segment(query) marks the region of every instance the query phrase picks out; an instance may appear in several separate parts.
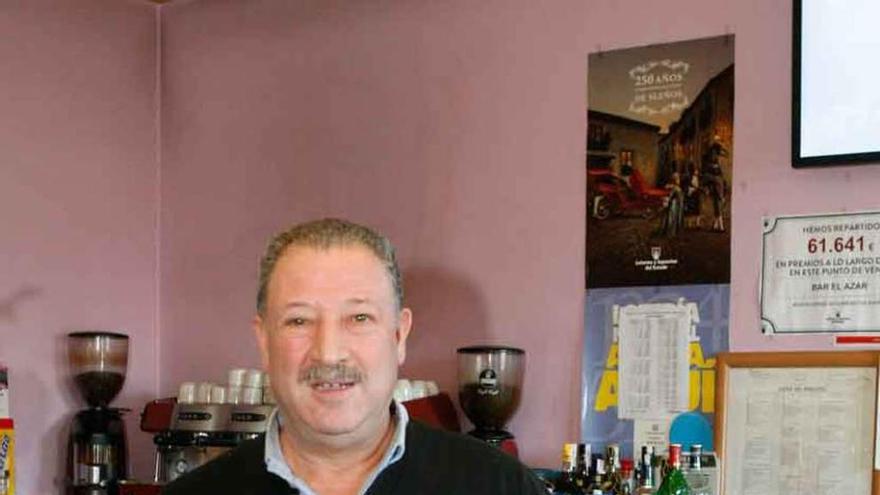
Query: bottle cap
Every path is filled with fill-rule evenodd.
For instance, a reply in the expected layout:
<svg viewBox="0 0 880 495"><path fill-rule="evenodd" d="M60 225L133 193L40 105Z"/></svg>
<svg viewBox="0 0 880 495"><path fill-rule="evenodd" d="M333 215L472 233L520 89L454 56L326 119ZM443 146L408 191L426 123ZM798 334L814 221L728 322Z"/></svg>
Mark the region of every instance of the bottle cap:
<svg viewBox="0 0 880 495"><path fill-rule="evenodd" d="M669 447L668 463L672 466L678 467L680 464L681 448L681 444L670 444Z"/></svg>

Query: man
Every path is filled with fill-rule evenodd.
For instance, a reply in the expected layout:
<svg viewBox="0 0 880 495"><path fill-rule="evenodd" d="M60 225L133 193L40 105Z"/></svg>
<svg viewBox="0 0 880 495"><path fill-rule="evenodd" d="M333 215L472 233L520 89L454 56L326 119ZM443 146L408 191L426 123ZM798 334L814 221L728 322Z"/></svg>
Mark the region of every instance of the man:
<svg viewBox="0 0 880 495"><path fill-rule="evenodd" d="M328 219L297 225L273 238L261 263L254 331L279 409L271 421L265 439L252 440L165 487L165 495L192 494L409 495L536 494L547 493L534 476L513 458L470 437L439 431L409 419L405 408L391 399L399 366L404 362L407 340L412 324L412 311L402 306L403 290L394 250L389 241L368 228L342 220Z"/></svg>
<svg viewBox="0 0 880 495"><path fill-rule="evenodd" d="M711 145L707 149L704 160L704 175L709 195L712 201L713 209L713 220L712 231L724 232L724 224L723 217L726 194L727 194L727 184L724 178L722 168L720 162L722 157L728 156L728 153L722 143L719 135L714 135Z"/></svg>

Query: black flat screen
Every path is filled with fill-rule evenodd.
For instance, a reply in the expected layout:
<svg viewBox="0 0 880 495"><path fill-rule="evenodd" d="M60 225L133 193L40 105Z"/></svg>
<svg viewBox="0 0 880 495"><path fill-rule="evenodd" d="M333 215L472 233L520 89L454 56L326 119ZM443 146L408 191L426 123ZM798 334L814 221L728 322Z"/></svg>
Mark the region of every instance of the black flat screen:
<svg viewBox="0 0 880 495"><path fill-rule="evenodd" d="M798 167L880 162L880 0L794 0L792 143L793 166Z"/></svg>

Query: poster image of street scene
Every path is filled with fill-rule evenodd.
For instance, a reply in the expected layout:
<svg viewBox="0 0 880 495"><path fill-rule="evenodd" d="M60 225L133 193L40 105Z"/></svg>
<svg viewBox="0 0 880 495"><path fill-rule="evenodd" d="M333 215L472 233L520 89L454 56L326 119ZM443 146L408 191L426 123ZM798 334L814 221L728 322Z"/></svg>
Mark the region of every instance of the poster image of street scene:
<svg viewBox="0 0 880 495"><path fill-rule="evenodd" d="M671 435L675 438L676 422L703 425L703 435L710 437L714 423L716 354L728 350L729 320L729 284L724 284L592 289L586 292L584 344L582 358L581 439L600 451L609 443L619 443L625 456L631 456L643 445L653 445L658 452L665 452ZM705 438L704 449L712 450L711 438Z"/></svg>
<svg viewBox="0 0 880 495"><path fill-rule="evenodd" d="M733 156L734 40L732 35L717 37L590 54L588 64L588 103L586 151L587 209L586 288L730 283L730 223Z"/></svg>

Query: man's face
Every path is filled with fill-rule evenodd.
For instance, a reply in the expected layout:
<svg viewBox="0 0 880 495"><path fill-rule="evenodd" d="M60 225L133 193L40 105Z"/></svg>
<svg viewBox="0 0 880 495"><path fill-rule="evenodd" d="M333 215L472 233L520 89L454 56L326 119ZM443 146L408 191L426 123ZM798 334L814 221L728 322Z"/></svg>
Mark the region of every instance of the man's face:
<svg viewBox="0 0 880 495"><path fill-rule="evenodd" d="M412 322L409 309L397 310L390 277L379 259L364 246L339 246L326 249L292 246L279 259L268 283L265 315L255 317L254 324L264 366L268 371L275 396L292 427L312 435L372 434L374 429L383 428L397 376L397 369L404 361L406 340Z"/></svg>

